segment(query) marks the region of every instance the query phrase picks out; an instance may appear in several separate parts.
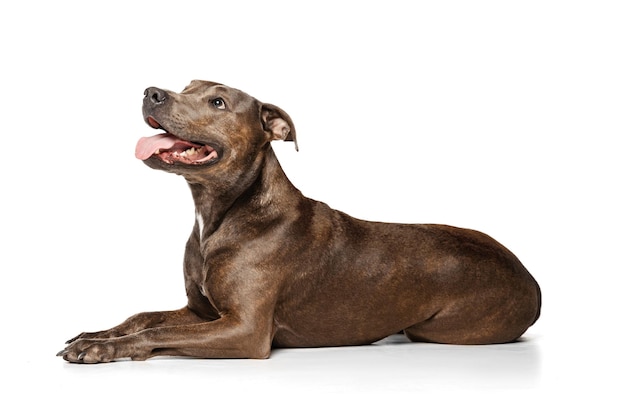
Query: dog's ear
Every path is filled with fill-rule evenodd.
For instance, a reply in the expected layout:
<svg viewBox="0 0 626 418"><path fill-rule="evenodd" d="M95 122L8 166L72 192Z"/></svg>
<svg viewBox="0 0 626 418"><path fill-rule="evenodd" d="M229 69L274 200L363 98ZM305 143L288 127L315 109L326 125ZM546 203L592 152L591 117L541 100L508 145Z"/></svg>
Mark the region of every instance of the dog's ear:
<svg viewBox="0 0 626 418"><path fill-rule="evenodd" d="M269 104L262 104L261 109L261 120L265 131L271 134L271 140L280 139L278 140L293 141L298 152L298 149L294 124L288 114L276 106Z"/></svg>

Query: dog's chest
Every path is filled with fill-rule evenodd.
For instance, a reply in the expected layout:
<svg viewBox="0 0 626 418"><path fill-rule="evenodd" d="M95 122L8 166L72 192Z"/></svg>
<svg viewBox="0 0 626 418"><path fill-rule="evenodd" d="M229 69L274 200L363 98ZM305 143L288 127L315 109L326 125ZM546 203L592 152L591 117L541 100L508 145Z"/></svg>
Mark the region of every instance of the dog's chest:
<svg viewBox="0 0 626 418"><path fill-rule="evenodd" d="M200 240L202 243L202 237L204 236L205 228L205 221L203 215L198 211L196 211L196 222L198 226L198 228Z"/></svg>

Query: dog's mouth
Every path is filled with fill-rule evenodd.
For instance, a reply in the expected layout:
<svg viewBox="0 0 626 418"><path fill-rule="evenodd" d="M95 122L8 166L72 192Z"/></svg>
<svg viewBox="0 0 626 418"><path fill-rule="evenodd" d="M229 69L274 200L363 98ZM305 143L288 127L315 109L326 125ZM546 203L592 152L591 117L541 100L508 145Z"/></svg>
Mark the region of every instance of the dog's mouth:
<svg viewBox="0 0 626 418"><path fill-rule="evenodd" d="M210 145L193 142L180 138L166 131L167 132L148 137L143 137L138 141L135 151L135 156L141 160L146 160L154 156L159 159L168 164L180 163L190 165L202 165L217 161L219 158L219 151ZM156 129L163 128L154 118L148 117L146 121L151 126Z"/></svg>

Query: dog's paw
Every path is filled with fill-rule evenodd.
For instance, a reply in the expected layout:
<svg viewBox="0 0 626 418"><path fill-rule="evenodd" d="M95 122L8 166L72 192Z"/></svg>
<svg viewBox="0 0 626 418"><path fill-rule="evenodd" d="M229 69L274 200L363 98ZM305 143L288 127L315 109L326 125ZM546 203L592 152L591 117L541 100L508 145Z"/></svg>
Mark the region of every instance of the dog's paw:
<svg viewBox="0 0 626 418"><path fill-rule="evenodd" d="M76 337L65 349L56 354L65 360L72 363L79 363L90 364L110 362L118 358L116 346L111 341L103 340L85 339Z"/></svg>
<svg viewBox="0 0 626 418"><path fill-rule="evenodd" d="M114 329L109 330L94 332L84 332L66 341L66 344L71 344L80 339L107 339L120 337L125 335L125 334L118 332Z"/></svg>
<svg viewBox="0 0 626 418"><path fill-rule="evenodd" d="M102 338L84 338L80 336L72 341L66 348L60 351L57 355L67 361L73 363L93 364L98 363L107 363L122 358L128 358L141 361L149 358L154 355L150 345L145 343L145 340L135 335L118 337L101 339Z"/></svg>
<svg viewBox="0 0 626 418"><path fill-rule="evenodd" d="M84 332L66 341L65 344L70 344L74 342L79 339L84 338L90 338L89 335L94 333L84 333ZM93 338L93 337L94 336L90 337Z"/></svg>

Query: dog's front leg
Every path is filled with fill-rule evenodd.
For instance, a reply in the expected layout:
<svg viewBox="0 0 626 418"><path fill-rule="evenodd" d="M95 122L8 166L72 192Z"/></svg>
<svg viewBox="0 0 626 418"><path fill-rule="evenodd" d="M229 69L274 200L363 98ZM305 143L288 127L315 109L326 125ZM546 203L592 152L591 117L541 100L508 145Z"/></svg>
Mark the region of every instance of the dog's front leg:
<svg viewBox="0 0 626 418"><path fill-rule="evenodd" d="M182 325L162 326L146 329L132 334L104 339L98 338L81 338L74 341L59 354L67 361L75 363L93 363L108 362L121 358L130 358L134 360L142 360L159 355L168 355L204 358L268 358L270 353L272 335L271 320L266 321L265 327L258 319L251 321L244 321L234 316L226 316L214 321Z"/></svg>
<svg viewBox="0 0 626 418"><path fill-rule="evenodd" d="M197 315L187 307L173 311L147 312L139 313L132 316L119 325L107 330L95 332L84 332L67 341L66 344L70 344L79 339L104 339L120 337L138 332L150 328L206 322L206 320Z"/></svg>

